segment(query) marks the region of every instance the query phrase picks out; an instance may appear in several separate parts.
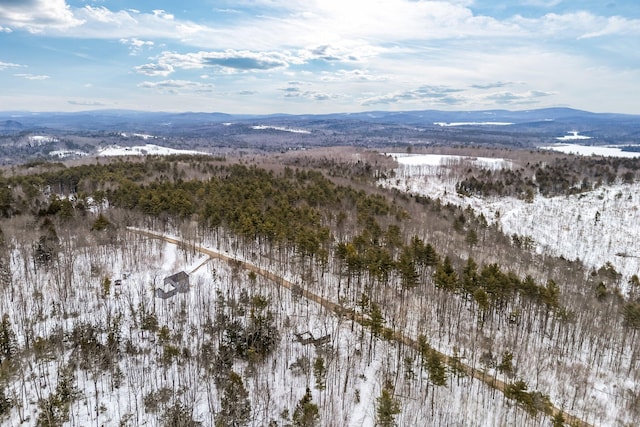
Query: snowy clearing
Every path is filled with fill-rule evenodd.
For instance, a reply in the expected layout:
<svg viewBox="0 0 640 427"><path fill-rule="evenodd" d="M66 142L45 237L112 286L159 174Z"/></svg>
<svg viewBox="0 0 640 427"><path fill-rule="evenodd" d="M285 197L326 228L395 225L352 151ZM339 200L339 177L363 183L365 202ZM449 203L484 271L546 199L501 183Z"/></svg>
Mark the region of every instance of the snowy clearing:
<svg viewBox="0 0 640 427"><path fill-rule="evenodd" d="M574 140L583 140L592 139L592 137L587 136L583 135L579 135L579 131L570 131L567 135L559 137L556 137L556 139L561 141Z"/></svg>
<svg viewBox="0 0 640 427"><path fill-rule="evenodd" d="M274 130L293 133L304 134L310 134L311 132L307 130L283 127L276 126L262 125L254 125L256 126L251 126L252 129L257 130Z"/></svg>
<svg viewBox="0 0 640 427"><path fill-rule="evenodd" d="M469 126L505 126L512 125L515 123L507 122L434 122L434 125L437 125L443 127Z"/></svg>
<svg viewBox="0 0 640 427"><path fill-rule="evenodd" d="M35 143L40 144L56 142L60 141L56 138L51 136L39 135L32 135L28 137L29 141Z"/></svg>
<svg viewBox="0 0 640 427"><path fill-rule="evenodd" d="M465 163L470 163L477 167L494 170L498 169L511 168L514 164L509 160L500 158L478 157L451 155L425 154L386 153L386 155L393 157L400 165L415 166L434 166L438 167L445 166L453 166Z"/></svg>
<svg viewBox="0 0 640 427"><path fill-rule="evenodd" d="M549 150L561 152L567 154L574 154L584 156L596 156L615 157L634 158L640 156L640 153L636 152L624 151L619 147L611 146L585 146L577 144L565 144L559 143L553 145L540 147L538 148L545 150Z"/></svg>
<svg viewBox="0 0 640 427"><path fill-rule="evenodd" d="M209 153L199 151L174 149L151 144L147 144L143 146L123 147L116 145L107 146L98 150L98 156L108 157L109 156L125 156L134 155L138 156L149 155L175 155L179 154L198 155L208 155Z"/></svg>
<svg viewBox="0 0 640 427"><path fill-rule="evenodd" d="M55 150L50 152L49 151L49 156L54 157L60 158L60 159L72 157L80 157L87 156L87 153L77 150Z"/></svg>

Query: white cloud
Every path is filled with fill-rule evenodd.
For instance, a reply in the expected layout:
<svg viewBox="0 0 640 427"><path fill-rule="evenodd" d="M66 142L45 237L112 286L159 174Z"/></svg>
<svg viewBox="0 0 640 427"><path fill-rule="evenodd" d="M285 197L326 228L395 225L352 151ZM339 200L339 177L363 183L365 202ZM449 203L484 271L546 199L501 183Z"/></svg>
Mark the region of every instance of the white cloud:
<svg viewBox="0 0 640 427"><path fill-rule="evenodd" d="M356 41L343 40L330 44L317 45L300 50L297 54L301 60L309 61L310 60L319 60L329 62L353 62L365 60L368 58L374 57L385 51L385 49L371 45L362 41Z"/></svg>
<svg viewBox="0 0 640 427"><path fill-rule="evenodd" d="M580 39L584 39L604 36L617 34L632 35L640 35L640 19L631 20L618 16L614 16L605 20L598 26L591 31L586 32L579 37Z"/></svg>
<svg viewBox="0 0 640 427"><path fill-rule="evenodd" d="M20 73L18 74L14 74L14 76L24 78L28 80L46 80L50 78L50 76L44 75L36 75L25 73Z"/></svg>
<svg viewBox="0 0 640 427"><path fill-rule="evenodd" d="M103 6L99 7L86 6L83 8L74 10L76 16L85 21L85 25L75 29L73 33L59 34L65 36L84 37L106 39L125 39L134 38L138 39L155 38L163 38L183 41L195 33L199 33L204 37L211 37L219 31L188 21L178 20L172 15L160 10L153 11L153 13L145 13L132 9L113 11Z"/></svg>
<svg viewBox="0 0 640 427"><path fill-rule="evenodd" d="M99 23L103 23L121 25L125 23L135 24L136 22L127 11L114 12L103 6L98 7L86 6L77 12L91 21L88 22Z"/></svg>
<svg viewBox="0 0 640 427"><path fill-rule="evenodd" d="M539 98L550 96L555 94L553 92L549 92L536 90L532 90L520 93L515 93L508 91L496 92L485 96L484 99L495 102L498 104L524 104L537 103Z"/></svg>
<svg viewBox="0 0 640 427"><path fill-rule="evenodd" d="M134 37L130 39L124 38L120 39L120 43L128 46L131 55L139 55L144 48L151 48L156 44L152 41L145 41Z"/></svg>
<svg viewBox="0 0 640 427"><path fill-rule="evenodd" d="M73 100L67 100L68 104L76 106L105 106L106 104L97 101L93 101Z"/></svg>
<svg viewBox="0 0 640 427"><path fill-rule="evenodd" d="M183 80L163 80L165 81L153 82L149 82L147 81L139 84L138 87L157 90L162 93L177 94L184 92L214 92L214 85L191 81Z"/></svg>
<svg viewBox="0 0 640 427"><path fill-rule="evenodd" d="M517 16L513 18L513 22L524 29L529 35L543 34L560 38L570 39L575 38L589 38L607 35L640 35L640 19L630 19L619 16L614 16L608 17L595 15L587 11L580 11L576 12L562 14L550 13L538 18L525 18L521 16Z"/></svg>
<svg viewBox="0 0 640 427"><path fill-rule="evenodd" d="M450 87L440 86L423 86L418 88L391 92L383 95L373 96L362 100L362 105L367 106L379 104L391 104L413 102L417 102L444 106L448 106L464 104L467 100L465 96L461 94L462 90Z"/></svg>
<svg viewBox="0 0 640 427"><path fill-rule="evenodd" d="M562 3L562 0L525 0L520 2L522 3L520 4L544 8L551 8L556 6Z"/></svg>
<svg viewBox="0 0 640 427"><path fill-rule="evenodd" d="M321 75L321 80L327 82L379 82L388 80L389 76L371 73L369 70L363 70L359 69L347 70L342 69L335 72L323 72Z"/></svg>
<svg viewBox="0 0 640 427"><path fill-rule="evenodd" d="M208 67L223 69L228 72L243 71L263 71L288 67L291 61L296 62L295 58L285 53L277 52L267 52L237 51L229 49L225 51L209 52L200 51L200 52L182 54L174 52L163 52L157 59L157 64L149 64L136 68L140 72L156 67L167 71L175 69L201 69ZM147 67L142 70L141 67Z"/></svg>
<svg viewBox="0 0 640 427"><path fill-rule="evenodd" d="M335 100L341 97L338 95L320 91L312 90L301 90L300 88L292 87L287 87L280 90L284 92L284 98L293 99L298 98L308 100L316 101L320 101Z"/></svg>
<svg viewBox="0 0 640 427"><path fill-rule="evenodd" d="M511 82L507 82L497 81L497 82L478 84L474 84L470 86L475 89L479 89L483 90L500 88L513 85L515 83Z"/></svg>
<svg viewBox="0 0 640 427"><path fill-rule="evenodd" d="M24 65L13 63L11 63L0 61L0 71L13 68L20 68L25 67Z"/></svg>
<svg viewBox="0 0 640 427"><path fill-rule="evenodd" d="M175 18L173 14L167 13L166 11L162 10L153 10L153 15L162 19L171 21Z"/></svg>
<svg viewBox="0 0 640 427"><path fill-rule="evenodd" d="M134 67L134 68L138 73L143 74L149 76L160 76L165 77L171 74L174 70L173 66L166 64L159 63L157 64L150 63L146 64Z"/></svg>
<svg viewBox="0 0 640 427"><path fill-rule="evenodd" d="M66 30L83 24L82 20L75 17L70 7L66 4L65 0L4 0L0 5L0 22L15 28L25 29L36 34L47 29Z"/></svg>
<svg viewBox="0 0 640 427"><path fill-rule="evenodd" d="M0 33L10 33L12 32L11 28L0 26Z"/></svg>

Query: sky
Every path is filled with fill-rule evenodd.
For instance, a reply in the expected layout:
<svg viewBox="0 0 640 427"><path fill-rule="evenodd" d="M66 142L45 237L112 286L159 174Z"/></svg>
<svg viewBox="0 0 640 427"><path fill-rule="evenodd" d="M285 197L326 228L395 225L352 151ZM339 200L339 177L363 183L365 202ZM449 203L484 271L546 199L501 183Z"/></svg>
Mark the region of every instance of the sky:
<svg viewBox="0 0 640 427"><path fill-rule="evenodd" d="M0 0L0 111L79 111L101 109L220 112L241 114L357 112L362 111L529 109L551 107L571 107L590 111L640 114L640 6L636 0L511 0L365 0L180 0L127 1L121 0Z"/></svg>

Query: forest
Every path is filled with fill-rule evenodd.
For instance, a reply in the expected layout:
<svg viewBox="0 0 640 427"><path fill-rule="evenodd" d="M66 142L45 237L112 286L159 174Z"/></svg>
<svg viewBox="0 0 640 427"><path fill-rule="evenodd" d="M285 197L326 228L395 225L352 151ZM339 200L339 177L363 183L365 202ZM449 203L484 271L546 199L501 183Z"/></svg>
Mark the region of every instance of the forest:
<svg viewBox="0 0 640 427"><path fill-rule="evenodd" d="M0 179L0 421L3 425L224 426L418 425L631 426L640 423L639 339L640 319L640 279L621 275L611 263L593 270L578 261L534 252L524 236L508 235L482 214L443 201L379 185L379 179L393 178L395 163L377 152L346 148L338 152L319 151L248 156L155 156L51 162L39 161L5 168ZM513 151L522 168L498 171L464 166L455 189L461 194L479 196L547 197L584 191L615 183L634 183L640 162L627 159L582 159L556 154L532 154L527 164ZM189 289L164 300L156 296L164 278L177 271L189 273Z"/></svg>

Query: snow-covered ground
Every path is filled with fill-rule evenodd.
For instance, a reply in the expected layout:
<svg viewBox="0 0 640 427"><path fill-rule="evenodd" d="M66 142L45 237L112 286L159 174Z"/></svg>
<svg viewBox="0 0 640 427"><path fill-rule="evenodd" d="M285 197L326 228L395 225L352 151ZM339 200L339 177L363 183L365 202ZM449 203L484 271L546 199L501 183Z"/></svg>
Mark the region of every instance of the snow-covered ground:
<svg viewBox="0 0 640 427"><path fill-rule="evenodd" d="M19 256L14 257L15 282L23 285L28 296L37 291L37 298L16 296L17 303L3 297L0 307L16 327L19 341L24 342L24 326L18 307L34 314L29 333L46 339L58 328L66 334L86 323L103 328L117 328L130 349L126 356L116 358L114 369L74 369L73 383L82 393L69 407L70 417L64 426L162 426L163 409L177 400L187 404L194 417L205 425L213 425L220 406L222 387L216 387L210 371L200 364L202 348L208 340L215 342L216 334L203 329L207 319L215 319L222 301L237 305L244 294L265 296L270 303L280 335L278 350L264 361L234 361L232 369L240 374L248 392L252 410L249 426L263 426L275 419L286 425L307 386L312 389L313 402L320 408L320 425L371 427L375 426L377 399L385 382L395 378L396 394L401 402L401 412L396 418L398 425L465 425L474 426L513 425L524 416L524 411L502 399L495 399L489 386L468 377L457 380L451 377L445 387L432 387L418 359L404 360L412 351L380 338L371 339L369 332L311 302L298 297L262 277L251 279L228 262L209 260L177 245L129 234L126 246L105 245L95 252L70 246L62 258L73 257L72 282L84 284L67 290L56 283L54 273L36 272ZM13 409L1 425L33 425L40 412L37 402L55 391L61 367L74 357L68 350L53 358L36 357L7 389L21 409ZM154 287L161 286L163 277L181 270L192 271L189 292L164 301L153 297ZM153 331L142 332L137 325L138 318L151 311L157 316L158 326L170 329L169 343L162 343ZM330 335L330 343L322 348L297 342L295 334L308 331L315 337ZM319 357L325 358L326 388L317 388L315 371L301 362L312 363ZM152 410L149 405L150 396L162 389L171 390L171 399ZM166 360L167 345L173 345L190 355ZM102 285L104 277L122 280L106 291ZM285 277L296 281L296 274L282 271ZM58 311L69 313L63 320Z"/></svg>
<svg viewBox="0 0 640 427"><path fill-rule="evenodd" d="M55 150L48 153L52 157L56 157L61 159L65 158L74 157L80 157L87 156L87 153L77 150Z"/></svg>
<svg viewBox="0 0 640 427"><path fill-rule="evenodd" d="M571 260L579 259L589 267L597 269L609 262L627 278L640 272L640 241L637 237L640 232L640 183L604 186L592 191L576 195L546 198L539 195L530 203L513 197L491 198L468 197L458 194L455 189L456 179L445 172L452 156L414 155L393 154L399 164L394 177L381 181L381 185L427 196L463 207L469 206L478 214L482 213L490 222L497 222L506 235L530 236L535 243L535 251L564 257ZM476 164L482 167L483 163L492 169L497 165L511 165L508 160L498 158L488 161L478 158Z"/></svg>
<svg viewBox="0 0 640 427"><path fill-rule="evenodd" d="M609 157L621 157L632 158L639 157L640 153L636 152L624 151L619 147L611 146L585 146L577 144L568 144L559 143L552 145L539 147L540 149L557 151L569 154L573 154L587 156L595 155Z"/></svg>
<svg viewBox="0 0 640 427"><path fill-rule="evenodd" d="M569 134L560 137L556 137L556 139L561 141L574 140L583 140L592 139L592 137L583 135L580 135L578 131L571 131L567 133Z"/></svg>
<svg viewBox="0 0 640 427"><path fill-rule="evenodd" d="M59 141L56 137L44 135L32 135L28 137L28 138L30 142L40 145L46 143L57 142Z"/></svg>
<svg viewBox="0 0 640 427"><path fill-rule="evenodd" d="M293 133L304 134L310 134L311 132L307 130L301 129L292 128L276 126L264 125L254 125L256 126L251 126L252 129L257 130L274 130Z"/></svg>
<svg viewBox="0 0 640 427"><path fill-rule="evenodd" d="M153 135L147 134L137 133L133 133L130 135L124 132L120 133L120 134L123 138L127 138L131 137L145 139L143 140L152 139L157 139L158 137Z"/></svg>
<svg viewBox="0 0 640 427"><path fill-rule="evenodd" d="M434 122L434 124L443 127L469 126L505 126L512 125L515 123L507 122Z"/></svg>
<svg viewBox="0 0 640 427"><path fill-rule="evenodd" d="M136 155L140 156L145 155L165 155L188 154L200 155L209 153L199 151L174 149L151 144L147 144L142 146L122 147L117 145L113 145L101 148L98 151L98 156L125 156Z"/></svg>
<svg viewBox="0 0 640 427"><path fill-rule="evenodd" d="M511 168L513 164L510 160L500 158L461 156L454 155L424 154L388 153L387 155L391 156L402 165L409 166L424 166L428 168L433 167L439 168L442 167L448 167L463 164L470 164L476 167L495 170L498 169Z"/></svg>

